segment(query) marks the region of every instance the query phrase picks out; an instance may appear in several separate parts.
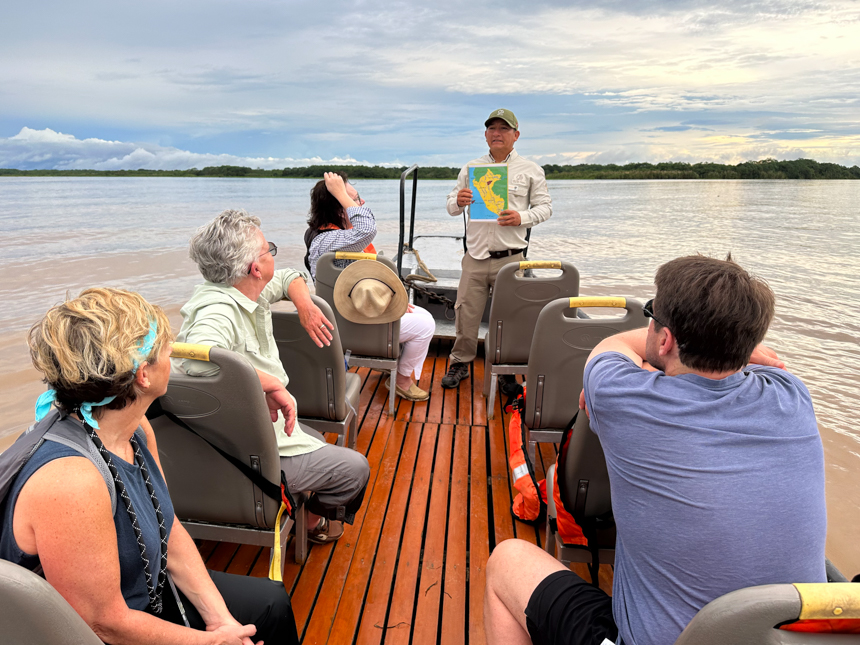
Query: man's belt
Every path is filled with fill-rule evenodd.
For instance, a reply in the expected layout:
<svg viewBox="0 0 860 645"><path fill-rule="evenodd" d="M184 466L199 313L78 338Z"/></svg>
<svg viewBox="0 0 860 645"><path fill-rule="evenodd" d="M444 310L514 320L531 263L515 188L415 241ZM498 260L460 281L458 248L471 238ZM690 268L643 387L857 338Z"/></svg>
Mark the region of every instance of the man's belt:
<svg viewBox="0 0 860 645"><path fill-rule="evenodd" d="M519 249L511 249L499 251L488 251L490 258L495 259L499 259L515 255L522 253L527 249L521 248Z"/></svg>

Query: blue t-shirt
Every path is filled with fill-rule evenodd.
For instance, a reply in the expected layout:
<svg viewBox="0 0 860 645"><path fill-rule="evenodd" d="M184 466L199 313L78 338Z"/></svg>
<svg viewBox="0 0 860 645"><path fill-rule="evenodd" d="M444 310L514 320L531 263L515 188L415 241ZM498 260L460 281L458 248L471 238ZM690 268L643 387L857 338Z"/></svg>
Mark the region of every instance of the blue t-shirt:
<svg viewBox="0 0 860 645"><path fill-rule="evenodd" d="M663 645L673 642L698 610L712 600L738 588L772 583L825 582L825 546L826 524L823 450L809 392L799 379L782 369L752 366L718 381L691 374L672 376L644 370L619 353L608 352L593 359L585 369L584 386L591 427L599 436L607 460L617 532L612 611L624 645Z"/></svg>
<svg viewBox="0 0 860 645"><path fill-rule="evenodd" d="M24 553L15 541L12 528L15 504L22 488L27 481L39 468L53 460L65 457L81 457L79 452L53 441L45 441L34 453L19 473L0 509L0 519L3 523L0 532L0 558L13 562L31 570L36 570L40 564L38 556ZM121 592L130 609L145 610L149 603L144 567L131 519L122 500L117 493L117 508L114 516L121 576ZM136 463L129 463L111 453L113 461L124 483L135 510L147 549L150 573L156 586L161 556L161 542L157 517L140 468ZM144 443L140 441L142 454L164 517L168 536L172 528L174 509L163 477L154 459Z"/></svg>

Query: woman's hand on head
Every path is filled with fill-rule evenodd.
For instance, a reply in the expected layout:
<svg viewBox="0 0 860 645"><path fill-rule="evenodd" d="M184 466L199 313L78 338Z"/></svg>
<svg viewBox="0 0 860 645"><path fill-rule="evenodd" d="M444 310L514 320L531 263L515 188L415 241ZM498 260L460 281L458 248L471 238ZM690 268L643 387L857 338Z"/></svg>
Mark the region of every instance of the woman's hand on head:
<svg viewBox="0 0 860 645"><path fill-rule="evenodd" d="M330 194L338 200L344 210L351 207L356 207L360 205L350 196L346 188L346 184L344 180L338 173L326 172L324 176L326 187Z"/></svg>
<svg viewBox="0 0 860 645"><path fill-rule="evenodd" d="M327 190L338 199L342 195L346 196L346 192L345 183L342 177L338 173L330 172L324 172L324 179Z"/></svg>

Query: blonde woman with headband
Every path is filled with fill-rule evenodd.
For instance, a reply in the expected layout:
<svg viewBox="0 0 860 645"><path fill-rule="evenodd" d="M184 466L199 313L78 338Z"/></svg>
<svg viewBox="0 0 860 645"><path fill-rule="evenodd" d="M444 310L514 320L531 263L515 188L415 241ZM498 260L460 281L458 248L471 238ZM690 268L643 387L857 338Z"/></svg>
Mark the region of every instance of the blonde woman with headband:
<svg viewBox="0 0 860 645"><path fill-rule="evenodd" d="M130 643L245 645L264 639L270 643L298 643L289 597L282 585L265 580L207 572L192 539L177 520L161 471L155 436L143 413L155 399L166 392L170 373L171 331L164 312L133 292L97 287L53 308L31 329L28 338L32 362L49 387L36 404L37 427L88 436L99 456L91 459L57 441L43 441L21 470L0 510L0 557L43 574L103 641L117 645ZM112 495L100 470L107 466L116 489L115 511L112 516ZM186 612L183 619L175 592Z"/></svg>

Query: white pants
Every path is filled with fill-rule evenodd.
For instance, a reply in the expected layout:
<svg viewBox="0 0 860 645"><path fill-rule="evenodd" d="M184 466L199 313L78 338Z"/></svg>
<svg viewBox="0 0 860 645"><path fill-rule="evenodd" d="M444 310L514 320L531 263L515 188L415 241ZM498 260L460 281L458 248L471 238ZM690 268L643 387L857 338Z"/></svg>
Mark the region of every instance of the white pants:
<svg viewBox="0 0 860 645"><path fill-rule="evenodd" d="M429 346L435 331L435 321L432 316L427 310L416 306L412 312L408 312L400 318L400 342L402 347L397 370L400 375L411 376L414 372L416 381L420 379L424 361L427 355Z"/></svg>

